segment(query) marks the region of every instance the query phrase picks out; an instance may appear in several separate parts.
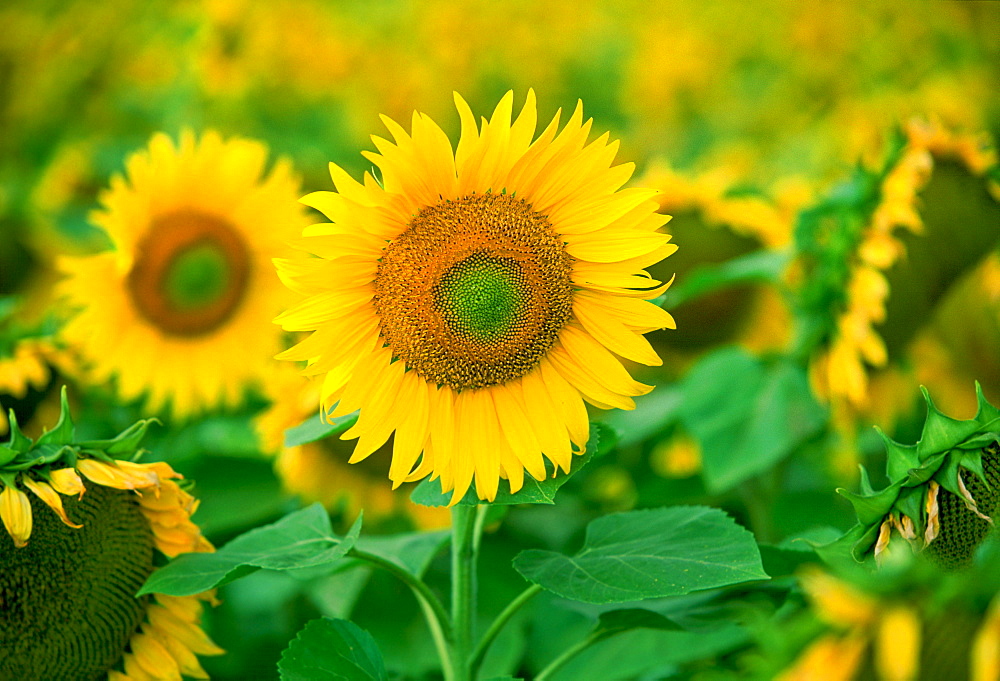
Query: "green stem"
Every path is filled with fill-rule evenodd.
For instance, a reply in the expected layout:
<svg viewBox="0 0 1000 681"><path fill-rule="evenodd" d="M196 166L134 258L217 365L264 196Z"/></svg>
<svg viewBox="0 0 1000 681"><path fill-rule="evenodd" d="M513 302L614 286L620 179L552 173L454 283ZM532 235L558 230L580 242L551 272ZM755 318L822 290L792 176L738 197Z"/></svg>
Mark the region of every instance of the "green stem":
<svg viewBox="0 0 1000 681"><path fill-rule="evenodd" d="M397 564L371 553L352 548L347 555L353 558L367 562L395 576L411 588L420 606L432 635L443 669L445 680L454 681L455 677L449 644L453 637L449 616L442 603L424 582Z"/></svg>
<svg viewBox="0 0 1000 681"><path fill-rule="evenodd" d="M591 645L607 637L606 632L594 632L575 645L569 648L551 662L535 677L535 681L546 681L570 661L575 656Z"/></svg>
<svg viewBox="0 0 1000 681"><path fill-rule="evenodd" d="M535 595L543 589L537 585L531 585L514 599L507 606L496 618L491 624L479 642L473 654L472 671L477 672L490 646L502 629L521 607Z"/></svg>
<svg viewBox="0 0 1000 681"><path fill-rule="evenodd" d="M477 507L457 505L452 508L452 618L453 632L452 665L454 672L453 681L471 681L471 648L475 607L476 601L475 567L476 549L478 547L477 526L481 526L481 522L477 523Z"/></svg>

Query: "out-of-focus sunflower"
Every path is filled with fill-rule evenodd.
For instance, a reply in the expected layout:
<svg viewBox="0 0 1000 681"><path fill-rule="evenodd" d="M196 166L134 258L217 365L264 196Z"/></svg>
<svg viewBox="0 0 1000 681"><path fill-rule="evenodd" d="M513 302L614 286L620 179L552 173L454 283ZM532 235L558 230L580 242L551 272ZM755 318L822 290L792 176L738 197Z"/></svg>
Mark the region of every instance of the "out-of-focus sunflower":
<svg viewBox="0 0 1000 681"><path fill-rule="evenodd" d="M642 333L675 325L670 315L648 301L667 289L643 270L677 249L659 229L669 218L656 213L655 190L620 189L633 172L633 164L612 165L618 147L604 135L587 145L591 122L584 122L580 104L560 132L558 114L534 142L537 113L532 92L512 124L513 94L506 94L481 130L466 102L455 95L463 130L456 150L432 119L415 112L411 133L384 117L396 143L374 137L379 153L365 153L381 172L381 183L369 173L360 184L331 163L336 192L318 192L303 199L334 222L308 228L295 245L317 256L276 261L282 280L308 298L277 318L286 330L314 332L280 358L309 361L308 374L325 375L320 398L324 412L336 417L360 409L359 421L341 437L360 438L350 461L363 460L395 433L389 477L395 485L432 475L458 502L474 482L479 499L495 499L500 477L508 478L512 492L521 489L525 470L537 480L547 476L544 457L568 472L574 445L582 450L589 436L584 399L601 408L634 408L633 398L652 389L632 379L615 354L650 366L661 363Z"/></svg>
<svg viewBox="0 0 1000 681"><path fill-rule="evenodd" d="M798 640L800 649L780 672L767 675L779 681L847 681L867 679L890 681L937 681L941 679L992 681L1000 680L1000 597L975 585L975 572L950 575L943 586L939 575L911 569L894 576L842 578L814 566L798 575L810 609L786 620L785 643Z"/></svg>
<svg viewBox="0 0 1000 681"><path fill-rule="evenodd" d="M738 153L703 170L678 171L661 161L654 162L641 179L641 184L661 190L657 198L661 212L673 215L672 232L686 244L673 268L689 280L701 269L726 266L728 262L743 256L774 254L786 249L791 241L796 213L811 197L811 190L800 178L788 178L765 191L748 188L745 183L746 169ZM714 345L726 342L736 342L754 351L762 352L785 348L791 339L791 313L780 287L764 281L758 276L677 301L668 301L675 317L689 319L678 333L653 341L669 366L674 365L681 369Z"/></svg>
<svg viewBox="0 0 1000 681"><path fill-rule="evenodd" d="M952 133L938 124L914 120L890 140L881 167L860 166L852 177L813 207L803 212L795 234L800 259L793 269L803 323L798 335L801 354L811 354L810 379L815 393L830 404L833 422L840 439L833 463L843 476L852 476L857 464L856 428L859 420L874 421L891 430L900 415L909 415L917 403L917 385L922 381L938 393L933 374L922 369L929 349L935 357L952 352L939 344L931 328L941 325L940 316L953 292L985 261L998 242L994 225L1000 210L988 192L989 179L996 170L997 155L983 136ZM938 243L946 237L954 246L942 252ZM982 343L984 337L976 330L970 348ZM976 307L988 306L988 295L982 295Z"/></svg>
<svg viewBox="0 0 1000 681"><path fill-rule="evenodd" d="M868 367L883 367L888 359L885 341L875 329L886 320L886 307L890 292L885 273L907 254L899 233L900 228L917 235L923 232L919 195L930 179L937 159L956 159L974 176L980 176L997 163L996 153L983 137L954 134L937 125L914 121L905 127L903 144L892 156L875 190L875 198L868 222L857 233L854 243L846 245L849 263L845 282L846 296L837 314L835 328L827 347L817 354L810 367L810 376L815 390L820 396L858 408L868 404Z"/></svg>
<svg viewBox="0 0 1000 681"><path fill-rule="evenodd" d="M238 402L247 383L259 379L270 367L269 359L280 349L280 335L267 330L271 318L282 308L287 292L276 279L270 261L304 225L303 210L296 200L299 186L288 163L279 162L264 176L267 150L263 143L242 139L224 140L212 131L198 139L186 130L176 147L165 134L154 135L147 149L133 154L127 161L127 177L116 177L102 199L103 207L92 219L108 233L115 250L87 257L65 257L59 265L67 277L60 287L70 306L81 310L65 326L62 336L92 364L90 380L105 381L115 375L120 396L131 400L146 393L151 410L170 406L177 416Z"/></svg>
<svg viewBox="0 0 1000 681"><path fill-rule="evenodd" d="M451 516L445 509L414 504L404 495L394 494L384 483L385 471L370 458L358 466L347 465L351 446L330 437L292 447L284 445L285 431L318 413L321 382L308 380L292 370L278 371L269 379L266 392L271 399L271 406L256 419L256 427L265 451L276 455L275 468L286 489L310 502L318 501L331 509L340 506L351 522L363 508L366 523L377 522L396 516L406 516L417 528L428 529L448 526Z"/></svg>
<svg viewBox="0 0 1000 681"><path fill-rule="evenodd" d="M4 616L0 622L0 678L35 680L63 678L147 681L151 679L208 678L195 656L221 653L200 628L202 601L214 598L211 593L185 597L137 597L133 596L159 563L156 551L166 556L214 550L190 519L198 502L175 482L181 476L165 463L142 464L111 458L134 453L149 422L139 422L112 440L75 443L64 392L61 418L57 426L33 442L12 423L11 441L0 447L0 517L7 532L0 533L0 593L4 593Z"/></svg>

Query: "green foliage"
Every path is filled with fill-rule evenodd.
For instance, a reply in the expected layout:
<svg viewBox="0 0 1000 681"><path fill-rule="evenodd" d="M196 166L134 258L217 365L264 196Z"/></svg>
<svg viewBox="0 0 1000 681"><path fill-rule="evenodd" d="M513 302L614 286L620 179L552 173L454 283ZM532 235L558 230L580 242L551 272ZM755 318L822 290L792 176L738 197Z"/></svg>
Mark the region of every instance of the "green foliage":
<svg viewBox="0 0 1000 681"><path fill-rule="evenodd" d="M253 530L233 540L214 553L190 553L180 556L152 574L138 594L159 593L178 596L197 594L227 583L261 569L286 570L309 568L331 564L343 558L357 541L361 525L360 516L344 537L338 537L333 533L329 516L319 503L291 514L273 524Z"/></svg>
<svg viewBox="0 0 1000 681"><path fill-rule="evenodd" d="M308 623L283 653L279 665L282 681L388 681L389 677L376 644L369 634L350 621L322 618Z"/></svg>
<svg viewBox="0 0 1000 681"><path fill-rule="evenodd" d="M703 476L708 489L713 492L726 491L747 479L768 470L820 430L825 422L825 412L812 397L804 371L788 361L762 362L741 349L733 347L721 349L708 355L690 370L682 385L682 400L679 412L682 423L698 440L702 451Z"/></svg>
<svg viewBox="0 0 1000 681"><path fill-rule="evenodd" d="M612 603L686 594L694 591L769 579L762 567L759 552L751 534L721 511L704 507L670 507L602 516L589 525L583 548L574 556L538 549L523 551L514 561L515 568L527 579L563 597L590 603Z"/></svg>

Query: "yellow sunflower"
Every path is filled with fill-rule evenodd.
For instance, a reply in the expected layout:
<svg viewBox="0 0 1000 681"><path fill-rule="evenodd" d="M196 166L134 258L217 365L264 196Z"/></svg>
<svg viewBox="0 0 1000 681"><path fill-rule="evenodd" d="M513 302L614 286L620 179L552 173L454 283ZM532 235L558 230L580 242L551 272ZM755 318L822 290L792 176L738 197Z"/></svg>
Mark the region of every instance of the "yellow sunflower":
<svg viewBox="0 0 1000 681"><path fill-rule="evenodd" d="M426 477L439 478L455 504L473 484L480 499L493 500L502 476L515 492L522 487L525 469L535 480L546 477L545 458L568 472L574 447L582 449L588 440L588 418L583 399L600 408L634 408L633 397L653 389L632 379L616 355L651 366L661 363L642 333L675 325L671 315L649 301L667 289L643 270L677 249L659 229L670 219L657 213L654 190L621 188L633 173L633 164L612 165L618 146L605 135L587 144L591 126L579 105L561 131L558 114L536 139L536 99L532 92L512 124L513 93L504 96L491 117L479 127L468 105L456 94L462 134L454 152L448 138L428 116L414 113L411 133L384 116L395 143L374 136L377 151L364 154L380 170L380 182L368 173L361 184L331 163L336 192L316 192L302 199L334 221L307 228L294 245L311 255L276 260L279 274L289 287L308 297L276 319L286 330L314 332L278 358L309 361L306 374L324 375L321 397L322 412L335 417L360 409L359 422L341 437L359 439L350 462L362 461L395 433L389 476L394 485Z"/></svg>
<svg viewBox="0 0 1000 681"><path fill-rule="evenodd" d="M154 135L147 148L128 158L126 177L115 177L92 220L109 235L115 250L87 257L64 257L59 264L66 278L60 287L70 306L81 310L62 331L66 341L77 346L92 365L92 380L105 381L116 375L120 397L130 400L147 394L150 409L158 410L170 405L177 417L238 402L247 383L259 379L280 347L280 334L267 331L270 319L282 309L287 291L279 283L269 260L304 226L304 213L297 201L298 183L288 163L278 162L266 176L267 147L258 142L241 139L224 140L212 131L198 139L186 130L176 146L165 134Z"/></svg>
<svg viewBox="0 0 1000 681"><path fill-rule="evenodd" d="M0 678L34 680L66 678L146 681L181 677L208 678L195 656L223 653L200 628L203 601L214 600L211 592L186 597L137 597L133 596L156 567L155 550L170 558L186 552L214 551L190 519L198 502L174 481L181 477L166 463L143 464L111 459L106 451L119 451L146 428L140 423L114 440L72 444L63 435L66 429L57 427L33 443L12 424L12 440L0 450L9 461L0 466L0 514L6 533L0 531L0 593L4 594L4 616L0 621Z"/></svg>

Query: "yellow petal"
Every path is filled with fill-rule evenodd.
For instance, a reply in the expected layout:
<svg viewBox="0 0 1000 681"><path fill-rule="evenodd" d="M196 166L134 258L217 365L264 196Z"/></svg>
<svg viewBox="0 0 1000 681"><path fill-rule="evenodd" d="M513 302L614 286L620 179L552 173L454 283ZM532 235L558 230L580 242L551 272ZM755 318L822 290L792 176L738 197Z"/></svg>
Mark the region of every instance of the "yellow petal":
<svg viewBox="0 0 1000 681"><path fill-rule="evenodd" d="M49 506L52 510L56 512L64 523L70 527L78 529L84 526L71 522L66 514L59 496L53 488L48 483L36 481L28 477L24 477L23 482L35 495Z"/></svg>
<svg viewBox="0 0 1000 681"><path fill-rule="evenodd" d="M876 666L883 681L907 681L918 678L920 650L920 632L921 624L916 614L909 608L899 606L888 609L880 619L877 635Z"/></svg>
<svg viewBox="0 0 1000 681"><path fill-rule="evenodd" d="M15 488L7 486L0 494L0 518L17 548L25 546L32 530L32 511L29 499L25 493Z"/></svg>
<svg viewBox="0 0 1000 681"><path fill-rule="evenodd" d="M76 495L80 498L84 495L85 487L77 471L73 468L65 468L51 471L49 475L51 485L55 490L61 494L69 496Z"/></svg>

